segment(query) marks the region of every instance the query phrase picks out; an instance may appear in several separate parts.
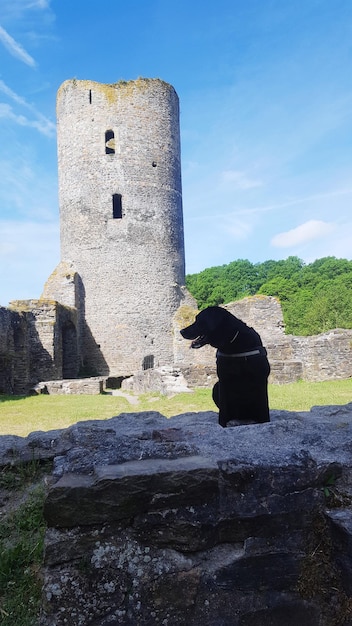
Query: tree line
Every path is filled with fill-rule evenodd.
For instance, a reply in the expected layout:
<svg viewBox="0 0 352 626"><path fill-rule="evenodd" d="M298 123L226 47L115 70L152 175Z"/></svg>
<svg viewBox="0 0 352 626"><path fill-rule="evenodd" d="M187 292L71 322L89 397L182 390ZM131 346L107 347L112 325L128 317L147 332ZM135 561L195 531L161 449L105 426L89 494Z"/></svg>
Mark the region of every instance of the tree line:
<svg viewBox="0 0 352 626"><path fill-rule="evenodd" d="M225 304L253 295L265 295L277 297L282 307L286 333L303 336L314 335L336 328L352 329L352 261L330 257L324 257L306 265L299 257L291 256L284 260L275 261L271 260L254 264L247 260L237 260L225 265L208 268L196 274L187 274L186 279L186 286L197 301L200 310L209 306Z"/></svg>

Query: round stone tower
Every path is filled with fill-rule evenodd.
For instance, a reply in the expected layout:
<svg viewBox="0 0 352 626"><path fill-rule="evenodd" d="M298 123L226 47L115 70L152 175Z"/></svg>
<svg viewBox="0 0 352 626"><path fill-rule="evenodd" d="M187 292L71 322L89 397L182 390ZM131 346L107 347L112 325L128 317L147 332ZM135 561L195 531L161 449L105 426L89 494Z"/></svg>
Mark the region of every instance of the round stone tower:
<svg viewBox="0 0 352 626"><path fill-rule="evenodd" d="M180 155L179 110L178 96L172 86L158 79L142 79L110 85L72 79L63 83L59 90L57 101L59 192L61 234L61 265L68 262L79 276L80 290L78 299L80 350L84 366L98 374L127 375L144 368L173 363L173 343L172 320L185 295L183 287L185 274Z"/></svg>

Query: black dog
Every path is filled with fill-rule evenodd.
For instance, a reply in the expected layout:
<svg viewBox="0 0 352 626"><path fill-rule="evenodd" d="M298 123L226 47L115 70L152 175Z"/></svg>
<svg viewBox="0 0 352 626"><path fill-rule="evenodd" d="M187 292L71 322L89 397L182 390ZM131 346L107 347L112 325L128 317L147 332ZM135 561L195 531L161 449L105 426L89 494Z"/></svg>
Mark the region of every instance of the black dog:
<svg viewBox="0 0 352 626"><path fill-rule="evenodd" d="M205 309L198 314L194 323L180 331L182 336L186 339L192 339L191 348L199 348L207 344L217 348L216 356L218 381L213 387L213 399L219 410L219 424L224 427L232 420L236 420L241 423L261 423L270 421L267 388L267 382L270 371L270 366L259 334L252 328L223 308L214 306Z"/></svg>

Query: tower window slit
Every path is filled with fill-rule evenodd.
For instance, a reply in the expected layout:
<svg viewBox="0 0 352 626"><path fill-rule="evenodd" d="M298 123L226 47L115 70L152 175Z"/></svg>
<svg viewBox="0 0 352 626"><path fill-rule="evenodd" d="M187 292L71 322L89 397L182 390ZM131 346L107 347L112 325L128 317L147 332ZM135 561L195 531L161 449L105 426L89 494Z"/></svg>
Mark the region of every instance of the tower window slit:
<svg viewBox="0 0 352 626"><path fill-rule="evenodd" d="M105 131L105 154L115 154L115 138L114 131L110 129Z"/></svg>
<svg viewBox="0 0 352 626"><path fill-rule="evenodd" d="M116 219L121 219L122 217L122 198L121 194L113 194L112 198L113 208L113 218Z"/></svg>
<svg viewBox="0 0 352 626"><path fill-rule="evenodd" d="M93 91L89 90L89 102L91 105L92 101L92 92Z"/></svg>

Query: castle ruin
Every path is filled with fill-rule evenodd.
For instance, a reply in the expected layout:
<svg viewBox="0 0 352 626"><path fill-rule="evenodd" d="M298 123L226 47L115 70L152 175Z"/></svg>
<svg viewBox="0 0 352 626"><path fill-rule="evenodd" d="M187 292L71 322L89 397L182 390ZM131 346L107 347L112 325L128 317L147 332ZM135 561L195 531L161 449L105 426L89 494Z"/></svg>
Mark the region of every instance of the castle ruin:
<svg viewBox="0 0 352 626"><path fill-rule="evenodd" d="M28 386L49 378L74 378L82 374L123 377L139 370L173 363L173 340L172 319L181 304L186 302L195 307L195 302L185 289L185 267L180 156L179 104L177 95L172 86L158 79L142 79L110 85L74 80L64 82L57 94L57 126L61 261L48 280L39 301L11 302L7 320L13 328L7 328L5 318L0 326L0 337L6 345L7 367L11 361L13 372L7 372L8 386L16 393L20 388L12 355L18 354L18 344L32 342L28 328L32 321L38 334L46 335L40 362L50 359L52 364L38 372L38 354L27 354L28 369L20 374ZM21 342L16 339L19 326L23 326ZM37 311L43 307L43 316Z"/></svg>
<svg viewBox="0 0 352 626"><path fill-rule="evenodd" d="M179 114L178 98L174 88L160 80L139 80L113 85L104 85L90 81L68 80L60 87L57 98L57 126L61 247L61 262L45 286L42 296L76 308L78 312L78 339L80 362L88 371L102 375L128 375L139 369L167 364L173 361L172 317L184 299L185 270L181 178ZM62 288L67 280L72 287L66 291Z"/></svg>
<svg viewBox="0 0 352 626"><path fill-rule="evenodd" d="M61 261L49 278L39 300L13 301L8 308L0 307L0 393L25 394L40 381L71 379L87 376L125 378L137 373L167 366L176 366L186 373L188 384L206 384L215 368L214 350L208 347L195 354L180 337L179 329L191 322L196 313L196 303L185 287L185 256L184 251L178 96L172 86L158 79L141 79L109 85L74 79L62 83L57 96L57 120ZM287 382L301 378L315 380L351 377L351 331L344 331L324 339L286 337L284 333L281 307L274 298L255 298L226 306L236 315L257 329L265 341L272 366L272 382Z"/></svg>

